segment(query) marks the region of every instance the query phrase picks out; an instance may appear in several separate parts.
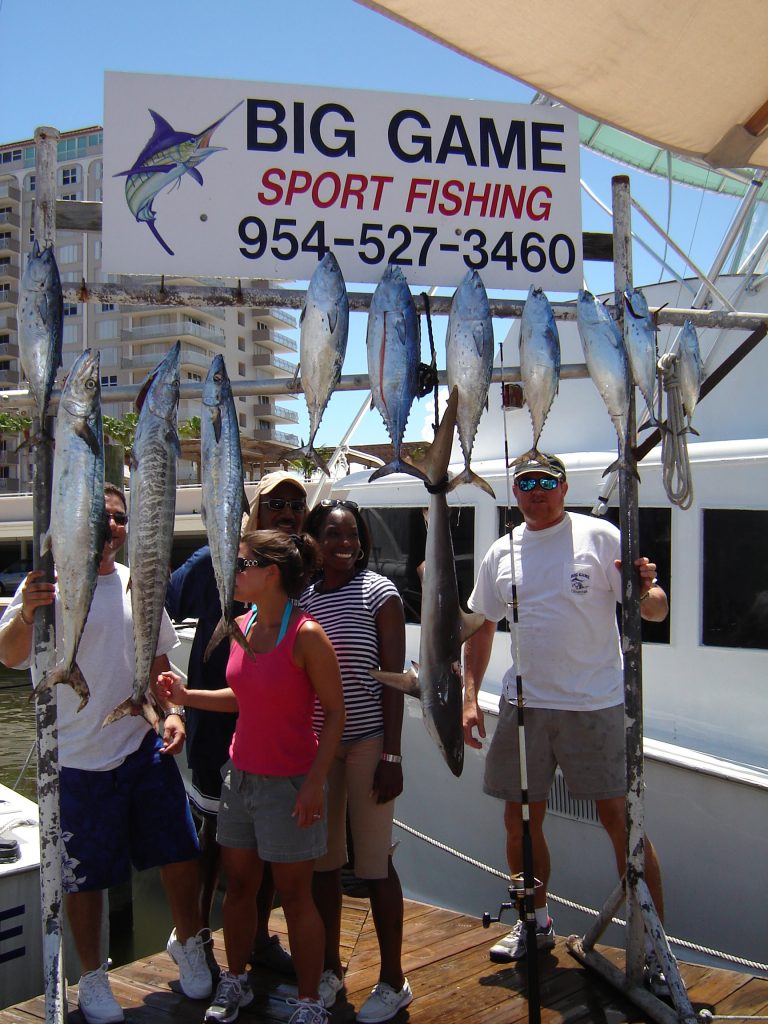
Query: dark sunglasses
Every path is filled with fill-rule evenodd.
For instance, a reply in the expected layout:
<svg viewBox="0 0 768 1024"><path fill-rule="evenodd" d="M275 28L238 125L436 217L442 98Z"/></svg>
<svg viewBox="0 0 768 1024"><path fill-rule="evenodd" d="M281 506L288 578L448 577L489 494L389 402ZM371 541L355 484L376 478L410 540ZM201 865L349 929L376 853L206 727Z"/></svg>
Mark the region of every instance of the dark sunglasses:
<svg viewBox="0 0 768 1024"><path fill-rule="evenodd" d="M241 557L237 557L236 562L236 573L240 574L253 567L264 568L274 563L257 558L249 559Z"/></svg>
<svg viewBox="0 0 768 1024"><path fill-rule="evenodd" d="M359 506L355 501L344 499L323 499L320 503L321 507L327 508L340 507L350 510L357 511L359 510Z"/></svg>
<svg viewBox="0 0 768 1024"><path fill-rule="evenodd" d="M556 489L560 483L559 479L551 477L534 477L526 476L517 480L516 484L519 489L524 492L530 492L534 490L537 484L545 491L552 491Z"/></svg>
<svg viewBox="0 0 768 1024"><path fill-rule="evenodd" d="M117 525L125 526L128 522L128 515L123 512L107 512L107 518L113 521Z"/></svg>
<svg viewBox="0 0 768 1024"><path fill-rule="evenodd" d="M282 511L287 505L292 511L299 512L305 511L306 503L304 499L289 500L277 498L261 499L260 505L267 505L272 511Z"/></svg>

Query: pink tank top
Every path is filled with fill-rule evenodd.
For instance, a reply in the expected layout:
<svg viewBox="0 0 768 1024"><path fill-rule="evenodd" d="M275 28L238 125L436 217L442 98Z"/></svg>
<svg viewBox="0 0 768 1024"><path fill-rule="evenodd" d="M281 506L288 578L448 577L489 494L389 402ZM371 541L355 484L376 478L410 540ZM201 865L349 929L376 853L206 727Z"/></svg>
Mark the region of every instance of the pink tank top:
<svg viewBox="0 0 768 1024"><path fill-rule="evenodd" d="M237 696L239 713L230 749L230 757L237 768L248 773L272 776L290 776L306 774L312 765L318 745L312 726L315 692L308 674L293 663L292 656L297 630L312 617L301 612L289 626L283 638L272 651L255 655L255 661L247 656L239 645L232 643L226 674L227 682Z"/></svg>

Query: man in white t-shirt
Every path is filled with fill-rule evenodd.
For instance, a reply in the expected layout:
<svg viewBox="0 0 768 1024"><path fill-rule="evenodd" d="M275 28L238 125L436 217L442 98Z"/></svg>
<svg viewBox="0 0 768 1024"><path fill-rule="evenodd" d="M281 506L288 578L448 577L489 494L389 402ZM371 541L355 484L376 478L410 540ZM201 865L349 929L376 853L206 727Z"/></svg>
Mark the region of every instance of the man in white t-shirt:
<svg viewBox="0 0 768 1024"><path fill-rule="evenodd" d="M512 664L504 677L499 720L486 760L484 791L504 801L508 861L512 875L522 872L522 793L520 785L516 678L518 670L523 680L529 804L534 875L543 882L536 895L537 949L554 947L554 928L546 903L551 858L543 831L547 797L558 763L574 798L595 800L600 821L611 839L620 876L624 874L626 847L623 673L615 604L621 601L620 533L611 523L565 511L566 471L561 459L549 454L546 465L528 461L516 466L513 490L525 523L512 532L513 568L508 535L493 543L482 563L468 607L486 616L486 623L465 644L464 742L479 749L486 730L477 697L489 659L497 623L506 616L512 621L512 583L517 583L520 666ZM668 613L667 597L656 581L656 566L644 557L636 561L640 582L640 608L643 619L661 622ZM522 921L492 948L489 955L494 962L518 961L526 955L526 934ZM658 862L651 843L646 842L646 878L658 913L663 916L663 899ZM649 956L648 979L653 987L660 987L658 966Z"/></svg>
<svg viewBox="0 0 768 1024"><path fill-rule="evenodd" d="M89 702L79 711L80 698L68 684L56 687L62 842L62 878L67 913L83 971L78 987L78 1004L88 1024L115 1024L125 1018L112 993L100 949L104 890L128 879L132 862L139 869L158 866L175 926L168 943L168 952L179 966L182 991L191 998L202 999L211 993L212 981L206 958L197 899L199 847L182 780L173 756L182 749L185 737L183 709L167 707L163 735L158 737L142 715L128 715L101 728L106 716L132 693L134 678L134 643L127 569L115 560L127 537L126 499L119 487L105 485L105 506L110 528L99 567L96 587L76 660L90 690ZM35 609L56 602L56 631L62 636L61 607L54 587L38 570L29 573L0 620L0 662L15 668L29 667L32 651ZM150 679L169 668L168 652L178 643L171 621L164 615Z"/></svg>

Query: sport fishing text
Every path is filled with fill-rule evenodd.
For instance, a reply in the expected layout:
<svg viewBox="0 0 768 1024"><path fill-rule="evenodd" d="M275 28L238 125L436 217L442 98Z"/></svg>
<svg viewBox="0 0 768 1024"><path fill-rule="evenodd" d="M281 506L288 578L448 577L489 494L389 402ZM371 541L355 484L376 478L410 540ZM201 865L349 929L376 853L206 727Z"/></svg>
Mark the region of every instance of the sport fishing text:
<svg viewBox="0 0 768 1024"><path fill-rule="evenodd" d="M392 154L403 163L445 164L452 157L468 166L564 174L567 167L562 161L564 125L545 121L509 119L502 131L494 118L478 116L469 128L461 114L450 113L439 126L433 126L428 116L416 109L404 109L393 113L387 125L387 143ZM304 102L294 101L290 110L278 100L249 98L247 102L246 144L248 151L305 154L309 145L326 158L357 157L354 116L347 106L336 102L323 103L309 113Z"/></svg>

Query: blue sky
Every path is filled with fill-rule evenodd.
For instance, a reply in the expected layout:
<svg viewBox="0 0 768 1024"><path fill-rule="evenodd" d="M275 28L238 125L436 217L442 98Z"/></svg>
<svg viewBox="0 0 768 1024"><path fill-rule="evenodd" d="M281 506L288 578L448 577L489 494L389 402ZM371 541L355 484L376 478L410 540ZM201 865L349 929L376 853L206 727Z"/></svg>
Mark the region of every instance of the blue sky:
<svg viewBox="0 0 768 1024"><path fill-rule="evenodd" d="M134 0L129 4L89 0L63 4L58 0L0 0L0 34L6 42L3 64L6 98L0 117L0 142L29 138L39 124L65 131L103 122L103 73L111 70L301 83L528 103L533 93L529 88L438 45L349 0L225 0L214 6L207 0ZM676 186L672 204L672 235L704 265L733 213L734 202ZM326 411L317 442L327 445L337 440L362 402L362 394L357 392L335 395ZM667 218L667 183L638 172L631 172L632 192L663 224ZM610 203L610 178L625 170L615 163L582 151L582 175L606 203ZM365 317L353 314L345 373L365 372ZM387 439L377 412L367 414L354 441L359 444ZM609 232L611 222L586 198L583 203L583 229ZM588 286L596 292L611 287L610 267L589 263L586 270ZM659 278L659 266L636 250L634 267L636 283ZM412 413L406 438L419 439L427 410L417 406ZM507 325L496 325L497 341L505 337ZM435 324L438 343L444 333L444 321ZM303 402L299 432L306 434Z"/></svg>

